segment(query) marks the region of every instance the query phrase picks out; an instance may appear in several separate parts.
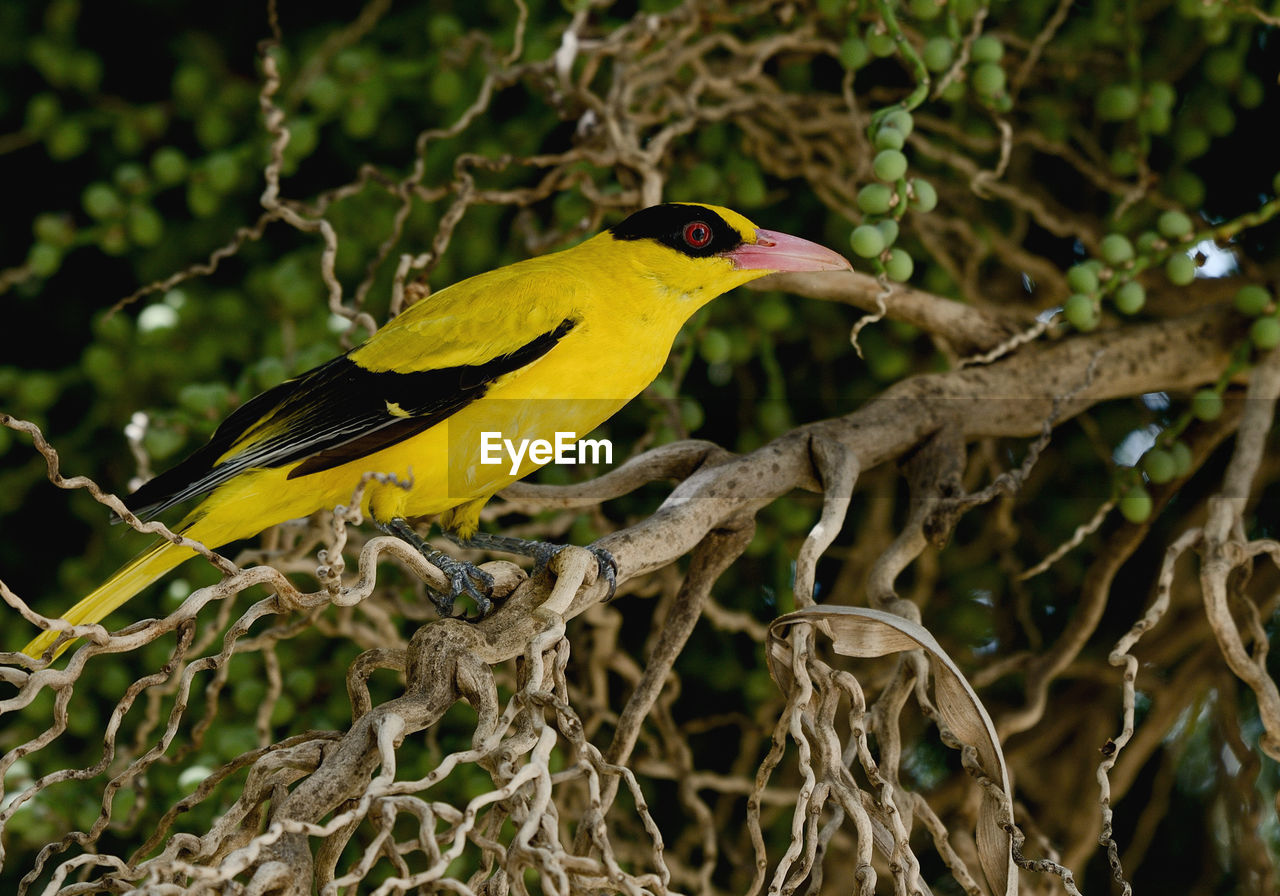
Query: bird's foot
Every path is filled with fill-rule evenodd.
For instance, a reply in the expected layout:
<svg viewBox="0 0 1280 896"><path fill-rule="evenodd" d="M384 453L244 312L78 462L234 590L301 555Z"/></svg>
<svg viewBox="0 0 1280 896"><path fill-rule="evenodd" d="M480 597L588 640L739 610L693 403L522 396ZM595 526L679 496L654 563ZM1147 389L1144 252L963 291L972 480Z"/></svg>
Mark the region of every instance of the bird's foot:
<svg viewBox="0 0 1280 896"><path fill-rule="evenodd" d="M474 549L491 550L531 557L535 562L535 574L547 568L552 560L569 546L534 540L478 532L465 539L449 533L445 535L460 546ZM595 545L585 547L595 557L598 565L598 575L604 578L608 585L607 601L614 597L617 583L618 563L608 550Z"/></svg>
<svg viewBox="0 0 1280 896"><path fill-rule="evenodd" d="M596 559L598 570L598 577L602 577L608 584L608 591L604 599L605 602L611 601L615 595L617 584L618 565L616 560L607 549L594 545L588 545L584 549L591 553ZM536 569L540 571L548 566L551 561L569 546L552 544L544 542L534 542L542 548L548 549L541 555L535 555Z"/></svg>
<svg viewBox="0 0 1280 896"><path fill-rule="evenodd" d="M431 600L442 617L452 617L454 601L465 593L476 605L479 615L473 618L467 617L469 622L486 618L493 610L492 592L495 583L491 575L473 564L455 559L442 552L434 550L424 554L425 559L442 572L450 582L450 589L447 594L430 590Z"/></svg>
<svg viewBox="0 0 1280 896"><path fill-rule="evenodd" d="M604 598L604 602L609 602L615 597L617 585L617 576L619 569L617 561L607 549L594 545L590 545L586 547L597 559L599 575L604 577L608 585L608 590Z"/></svg>
<svg viewBox="0 0 1280 896"><path fill-rule="evenodd" d="M449 581L449 590L447 594L430 588L430 597L439 614L443 617L449 618L453 616L454 603L458 597L465 594L477 605L478 617L466 617L470 622L486 618L493 610L492 592L495 583L491 575L469 562L459 560L431 547L404 518L394 518L385 524L375 520L375 525L383 532L397 537L414 547L422 557L442 572Z"/></svg>

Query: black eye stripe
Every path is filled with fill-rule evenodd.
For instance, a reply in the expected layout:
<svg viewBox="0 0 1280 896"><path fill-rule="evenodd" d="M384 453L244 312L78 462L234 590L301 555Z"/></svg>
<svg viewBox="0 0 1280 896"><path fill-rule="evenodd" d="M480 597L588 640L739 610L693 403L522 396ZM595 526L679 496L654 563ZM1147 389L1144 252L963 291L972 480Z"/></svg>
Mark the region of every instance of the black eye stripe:
<svg viewBox="0 0 1280 896"><path fill-rule="evenodd" d="M743 237L718 214L704 205L664 204L640 210L607 230L617 240L653 240L687 256L697 258L708 257L730 251L742 245ZM709 231L704 241L690 240L690 229L700 223Z"/></svg>

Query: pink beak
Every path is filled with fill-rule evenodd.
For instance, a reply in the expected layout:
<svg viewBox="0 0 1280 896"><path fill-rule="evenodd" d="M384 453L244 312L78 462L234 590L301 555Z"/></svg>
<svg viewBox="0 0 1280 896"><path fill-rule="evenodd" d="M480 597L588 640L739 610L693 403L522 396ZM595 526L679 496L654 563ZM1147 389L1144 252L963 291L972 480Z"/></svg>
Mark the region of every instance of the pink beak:
<svg viewBox="0 0 1280 896"><path fill-rule="evenodd" d="M733 262L736 270L762 270L774 272L797 272L843 270L853 270L850 262L843 256L816 243L783 233L758 228L755 244L745 244L721 255Z"/></svg>

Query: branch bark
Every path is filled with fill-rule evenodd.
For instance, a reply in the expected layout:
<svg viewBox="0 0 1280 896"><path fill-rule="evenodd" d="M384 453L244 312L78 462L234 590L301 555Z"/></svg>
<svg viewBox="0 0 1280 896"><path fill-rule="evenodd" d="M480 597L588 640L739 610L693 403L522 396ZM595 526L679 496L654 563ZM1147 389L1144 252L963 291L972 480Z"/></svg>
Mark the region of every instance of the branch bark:
<svg viewBox="0 0 1280 896"><path fill-rule="evenodd" d="M1104 401L1162 391L1186 391L1218 377L1228 364L1230 350L1241 335L1238 319L1221 307L1174 320L1067 338L1057 343L1029 346L991 365L913 377L902 381L847 416L804 425L748 454L701 468L681 484L650 519L600 540L618 559L623 579L662 567L691 550L710 530L733 514L752 513L795 488L818 491L822 488L809 456L812 439L843 442L856 454L863 472L904 455L931 434L949 425L967 442L990 437L1025 437L1037 434L1054 409L1055 399L1075 391L1074 397L1060 401L1055 414L1059 424ZM1081 388L1093 364L1092 381Z"/></svg>

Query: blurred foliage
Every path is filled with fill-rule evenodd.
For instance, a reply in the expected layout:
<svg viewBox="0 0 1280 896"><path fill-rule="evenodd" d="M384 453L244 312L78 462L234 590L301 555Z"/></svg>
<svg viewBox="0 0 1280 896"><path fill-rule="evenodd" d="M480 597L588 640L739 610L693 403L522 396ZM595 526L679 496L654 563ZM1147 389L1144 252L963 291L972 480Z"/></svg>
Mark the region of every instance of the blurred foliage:
<svg viewBox="0 0 1280 896"><path fill-rule="evenodd" d="M1280 5L1204 1L1071 3L1052 30L1056 2L819 1L706 12L705 26L736 38L804 31L810 49L764 59L761 76L772 91L834 99L849 89L867 116L863 145L832 165L839 188L786 171L767 140L727 114L675 139L661 161L666 197L729 204L768 227L851 247L864 270L1021 316L1056 308L1080 331L1152 313L1149 295L1200 276L1192 250L1204 238L1232 239L1233 265L1257 282L1236 303L1259 350L1280 343L1276 313L1275 124L1280 118L1276 17ZM189 6L148 0L111 3L0 4L0 160L8 174L0 257L7 327L0 356L0 409L41 425L62 456L63 470L127 492L144 454L153 473L195 447L244 399L349 347L346 322L327 308L319 239L275 222L213 271L112 310L117 299L204 259L257 219L270 142L261 122L255 40L268 34L265 11L250 4ZM282 4L281 103L291 135L283 166L285 196L311 198L355 180L366 164L380 172L326 207L340 241L335 267L349 302L388 233L399 202L378 183L410 174L419 130L446 127L467 114L495 57L518 49L520 62L551 59L572 17L587 9L596 32L680 7L676 2L530 3L523 46L516 48L517 10L506 0L473 3L376 4L359 28L324 5ZM955 360L909 324L887 323L861 331L861 361L848 340L853 310L775 293L743 292L715 303L683 331L662 379L603 429L620 446L648 447L693 435L745 452L803 422L848 412L892 382ZM1064 428L1017 504L1023 567L1049 552L1115 492L1125 518L1141 523L1153 512L1146 484L1170 480L1183 462L1182 431L1220 414L1227 373L1207 394L1103 407ZM350 707L339 673L360 650L311 632L281 643L281 682L257 654L234 660L224 689L192 698L228 704L195 752L178 744L136 795L117 799L105 845L154 829L158 813L232 756L305 728L344 728ZM142 543L107 526L107 512L83 493L54 490L23 438L0 428L0 572L13 590L46 612L86 593ZM973 659L1027 647L1029 627L1051 640L1067 621L1088 557L1070 553L1046 575L1014 587L988 525L968 520L940 556L927 613L956 655ZM364 308L380 320L389 310L397 253L425 251L438 233L463 152L491 160L569 151L580 137L582 109L555 106L535 77L502 85L481 117L427 146L416 200L390 253L363 289ZM583 158L577 183L524 205L472 204L426 276L434 288L577 238L581 223L635 181ZM752 547L716 588L719 602L762 622L791 607L792 557L816 516L818 499L802 496L764 509ZM774 690L754 645L702 626L682 659L681 719L717 712L752 717ZM10 769L7 790L55 767L92 764L106 713L136 676L165 662L165 644L101 667L61 749ZM1200 716L1168 736L1179 757L1176 793L1160 831L1181 840L1211 822L1218 736ZM66 785L50 789L7 826L1 888L10 891L40 845L93 823L100 806ZM861 532L899 521L906 505L890 477L873 475L820 576L821 596L855 603L862 583L839 575ZM1180 890L1189 878L1228 893L1238 868L1208 852L1142 866L1135 878L1151 891ZM580 543L652 511L664 492L655 486L607 505L603 517L579 518L568 535ZM1151 543L1124 574L1139 602L1173 524L1157 519ZM540 169L506 163L483 170L486 189L531 189ZM622 647L639 657L647 640L649 605L626 600ZM445 721L422 752L423 769L470 734L468 720ZM5 750L40 731L52 696L0 731ZM939 781L954 759L919 749L906 764L918 782ZM1154 431L1153 457L1116 462L1125 440ZM214 575L193 563L169 589L179 598ZM116 623L169 608L164 596L143 598ZM136 454L123 431L138 411L147 416ZM659 822L679 816L679 803L653 796ZM391 676L371 681L375 703L397 692ZM213 810L207 802L180 824L199 832ZM1098 855L1083 879L1102 888L1108 869ZM1101 644L1131 624L1121 616L1104 620ZM1266 764L1257 787L1274 798L1277 769ZM8 650L27 640L26 626L5 626ZM1000 149L1006 122L1019 141L1011 160ZM999 446L1000 460L1022 455L1020 446ZM1003 169L984 188L978 174Z"/></svg>

